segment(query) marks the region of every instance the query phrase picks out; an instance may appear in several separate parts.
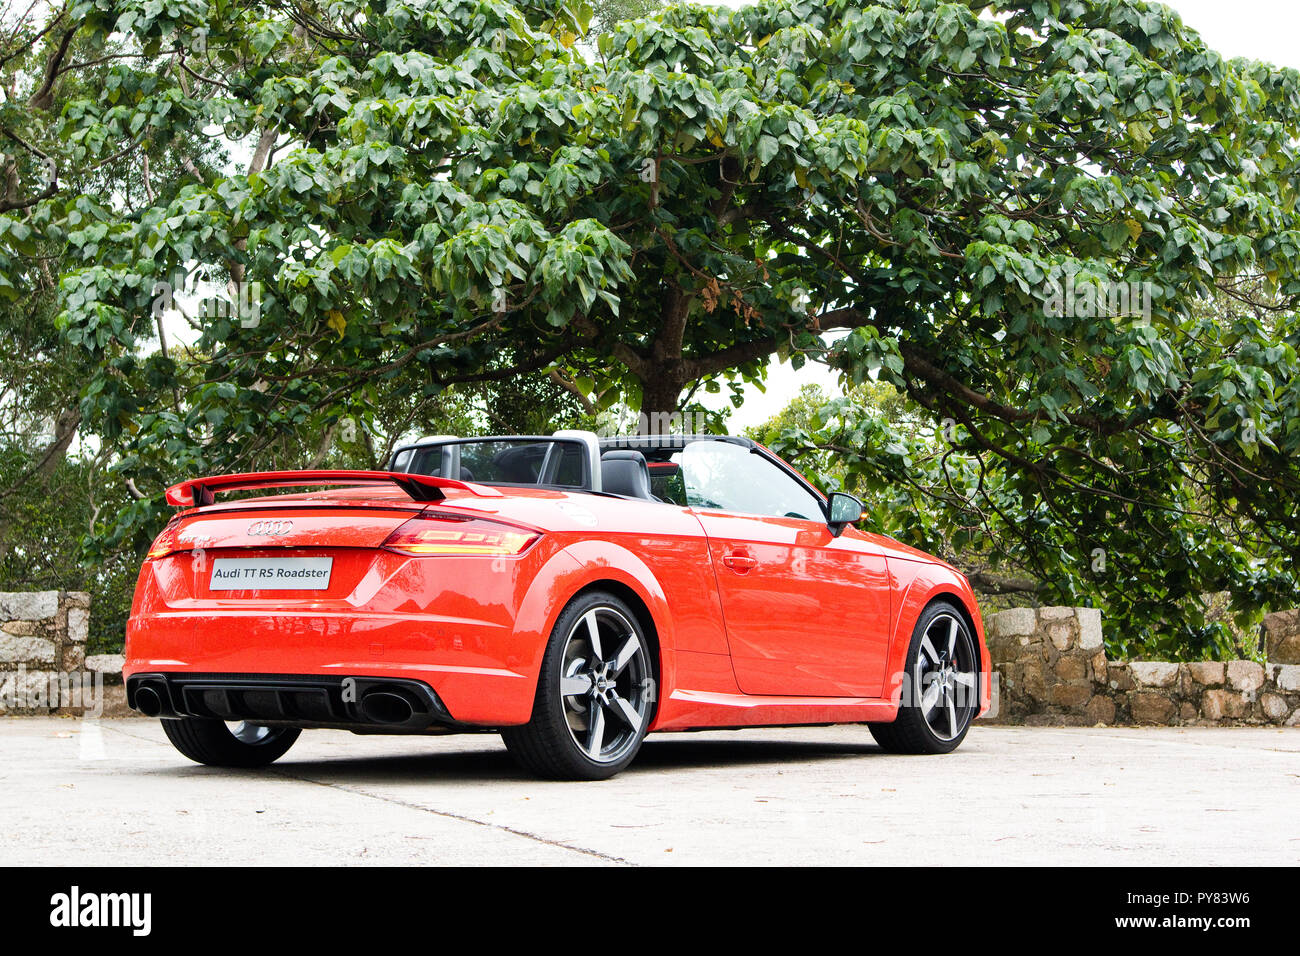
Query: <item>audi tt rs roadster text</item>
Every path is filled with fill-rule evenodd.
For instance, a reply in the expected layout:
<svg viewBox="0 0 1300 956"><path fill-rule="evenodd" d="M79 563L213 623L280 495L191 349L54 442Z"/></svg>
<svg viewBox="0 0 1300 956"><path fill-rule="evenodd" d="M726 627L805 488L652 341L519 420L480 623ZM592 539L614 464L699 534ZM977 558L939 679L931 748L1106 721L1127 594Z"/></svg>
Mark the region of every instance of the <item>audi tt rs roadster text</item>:
<svg viewBox="0 0 1300 956"><path fill-rule="evenodd" d="M200 763L232 767L265 766L285 753L304 728L334 728L366 733L498 732L521 765L538 775L566 779L606 779L631 763L648 732L862 722L887 752L939 754L955 749L989 700L989 662L976 600L965 577L941 560L853 526L862 516L862 503L843 492L826 497L766 448L742 438L686 435L599 439L593 433L570 431L543 437L431 438L397 449L386 471L303 471L229 475L189 480L167 490L168 501L181 509L153 544L140 574L127 631L125 677L130 706L161 721L179 752ZM216 498L261 489L296 489L292 493Z"/></svg>

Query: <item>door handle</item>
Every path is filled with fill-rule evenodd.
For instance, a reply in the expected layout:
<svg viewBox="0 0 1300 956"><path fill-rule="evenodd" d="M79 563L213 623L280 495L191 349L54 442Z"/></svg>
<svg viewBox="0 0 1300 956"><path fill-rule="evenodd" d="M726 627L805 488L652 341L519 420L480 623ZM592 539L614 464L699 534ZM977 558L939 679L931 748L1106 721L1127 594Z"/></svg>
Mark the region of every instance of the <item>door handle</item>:
<svg viewBox="0 0 1300 956"><path fill-rule="evenodd" d="M752 555L743 550L736 550L723 555L722 562L725 566L738 573L743 574L754 568L758 562Z"/></svg>

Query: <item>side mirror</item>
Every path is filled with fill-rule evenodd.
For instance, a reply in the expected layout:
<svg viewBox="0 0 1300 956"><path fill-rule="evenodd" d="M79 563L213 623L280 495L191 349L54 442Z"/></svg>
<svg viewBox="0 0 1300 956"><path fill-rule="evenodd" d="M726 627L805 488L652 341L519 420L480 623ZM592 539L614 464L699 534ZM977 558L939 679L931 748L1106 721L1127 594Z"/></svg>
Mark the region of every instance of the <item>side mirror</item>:
<svg viewBox="0 0 1300 956"><path fill-rule="evenodd" d="M827 505L827 525L833 536L838 537L847 525L854 523L862 517L864 510L864 504L853 495L842 492L835 492L830 495Z"/></svg>

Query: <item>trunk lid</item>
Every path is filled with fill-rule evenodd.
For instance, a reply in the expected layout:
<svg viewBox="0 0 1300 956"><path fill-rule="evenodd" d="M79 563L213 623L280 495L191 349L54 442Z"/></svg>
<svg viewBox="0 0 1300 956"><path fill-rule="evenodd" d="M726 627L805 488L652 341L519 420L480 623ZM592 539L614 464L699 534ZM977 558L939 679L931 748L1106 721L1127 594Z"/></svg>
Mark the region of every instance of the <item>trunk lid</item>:
<svg viewBox="0 0 1300 956"><path fill-rule="evenodd" d="M402 496L357 499L330 495L288 496L222 503L182 514L155 543L147 569L153 575L166 604L172 608L229 607L272 603L277 606L345 609L367 603L406 559L380 548L395 530L427 508Z"/></svg>
<svg viewBox="0 0 1300 956"><path fill-rule="evenodd" d="M339 504L326 506L304 503L281 503L274 507L253 507L196 512L182 516L175 528L175 543L178 549L220 549L371 548L378 548L396 528L422 511L422 506L401 507L396 504L360 506Z"/></svg>

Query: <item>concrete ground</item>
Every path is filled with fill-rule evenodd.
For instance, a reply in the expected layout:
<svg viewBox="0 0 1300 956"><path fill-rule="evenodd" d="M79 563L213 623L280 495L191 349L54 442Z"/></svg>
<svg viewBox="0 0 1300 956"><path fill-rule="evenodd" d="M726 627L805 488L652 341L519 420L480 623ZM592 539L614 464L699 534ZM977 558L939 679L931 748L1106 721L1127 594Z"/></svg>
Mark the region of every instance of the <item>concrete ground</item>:
<svg viewBox="0 0 1300 956"><path fill-rule="evenodd" d="M223 771L191 764L172 749L155 721L0 718L0 864L990 864L1292 864L1299 863L1300 731L1275 729L1013 728L977 724L959 751L945 758L894 757L877 750L863 726L651 736L633 767L611 781L594 784L538 782L517 771L497 737L361 737L338 731L307 731L285 758L264 772Z"/></svg>

